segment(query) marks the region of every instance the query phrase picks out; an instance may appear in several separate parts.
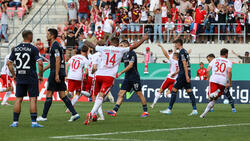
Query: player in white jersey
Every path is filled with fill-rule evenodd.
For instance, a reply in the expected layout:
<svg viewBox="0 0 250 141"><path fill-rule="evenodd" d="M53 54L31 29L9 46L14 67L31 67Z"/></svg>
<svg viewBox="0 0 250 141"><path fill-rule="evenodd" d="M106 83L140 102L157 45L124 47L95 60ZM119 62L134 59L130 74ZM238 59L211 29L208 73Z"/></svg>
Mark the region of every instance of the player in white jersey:
<svg viewBox="0 0 250 141"><path fill-rule="evenodd" d="M12 81L12 80L10 76L10 72L7 65L8 60L10 56L10 54L8 54L5 58L3 67L2 67L1 71L2 87L1 89L0 87L0 92L6 92L6 93L1 103L1 105L11 105L7 103L7 101L10 96L13 90Z"/></svg>
<svg viewBox="0 0 250 141"><path fill-rule="evenodd" d="M173 54L169 55L166 50L165 50L161 44L158 44L158 45L161 49L166 58L170 61L168 61L170 64L170 69L169 74L168 74L166 79L162 84L160 88L159 92L156 93L155 96L154 100L151 106L149 107L153 108L154 108L154 107L158 100L161 96L164 91L168 88L168 90L166 94L166 97L169 93L170 94L174 84L179 72L178 61L178 53L174 52Z"/></svg>
<svg viewBox="0 0 250 141"><path fill-rule="evenodd" d="M222 95L225 89L226 88L231 86L232 72L232 62L227 59L228 57L228 50L224 48L220 51L220 53L221 57L213 59L211 63L209 65L207 69L207 74L209 82L209 89L208 98L210 101L207 106L203 114L200 115L201 118L204 118L211 108L213 108L215 104L217 99ZM212 70L212 75L210 79L210 76L210 70Z"/></svg>
<svg viewBox="0 0 250 141"><path fill-rule="evenodd" d="M74 95L74 92L76 92L76 93L71 102L72 102L72 105L76 105L75 104L78 100L80 98L80 94L83 84L83 79L87 79L82 77L85 75L86 76L88 75L88 71L87 67L88 63L88 59L86 58L87 54L88 48L87 46L83 46L81 52L81 54L78 54L72 57L71 57L66 66L66 72L68 80L68 87L69 95ZM83 76L83 71L85 67L85 71ZM67 108L66 112L70 112ZM68 69L69 67L69 71Z"/></svg>
<svg viewBox="0 0 250 141"><path fill-rule="evenodd" d="M143 37L143 39L132 46L128 48L118 47L119 43L119 38L115 37L111 39L111 45L109 46L96 46L89 42L84 41L89 47L94 48L99 52L101 53L101 61L99 65L98 69L96 73L95 87L95 91L98 92L98 96L96 98L95 103L90 113L87 114L87 118L84 125L88 125L91 121L96 119L92 119L93 116L97 111L102 104L104 98L110 90L116 77L118 70L118 68L124 54L125 53L130 51L131 50L135 49L141 45L144 41L148 39L147 35Z"/></svg>

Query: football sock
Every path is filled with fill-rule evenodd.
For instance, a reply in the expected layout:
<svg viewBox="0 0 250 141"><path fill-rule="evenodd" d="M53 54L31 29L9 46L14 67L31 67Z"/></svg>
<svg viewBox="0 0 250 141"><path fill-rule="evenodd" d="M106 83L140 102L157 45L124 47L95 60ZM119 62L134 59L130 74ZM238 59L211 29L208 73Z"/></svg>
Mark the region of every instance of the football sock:
<svg viewBox="0 0 250 141"><path fill-rule="evenodd" d="M6 91L6 88L0 88L0 92L2 92Z"/></svg>
<svg viewBox="0 0 250 141"><path fill-rule="evenodd" d="M98 114L102 119L104 117L102 107L102 105L100 105L100 106L97 112L98 112Z"/></svg>
<svg viewBox="0 0 250 141"><path fill-rule="evenodd" d="M172 90L171 94L171 98L168 109L172 110L170 109L172 109L174 104L176 100L177 92L173 92Z"/></svg>
<svg viewBox="0 0 250 141"><path fill-rule="evenodd" d="M188 92L188 94L190 97L191 102L192 104L193 110L197 110L196 105L195 96L194 98L193 92Z"/></svg>
<svg viewBox="0 0 250 141"><path fill-rule="evenodd" d="M121 105L116 104L114 108L112 109L116 112L119 110L120 106Z"/></svg>
<svg viewBox="0 0 250 141"><path fill-rule="evenodd" d="M73 106L74 105L75 105L78 100L80 97L79 95L75 95L72 100L71 102Z"/></svg>
<svg viewBox="0 0 250 141"><path fill-rule="evenodd" d="M212 101L210 101L207 106L205 110L201 116L205 117L206 115L210 110L210 109L214 107L216 101L214 100Z"/></svg>
<svg viewBox="0 0 250 141"><path fill-rule="evenodd" d="M10 91L6 92L6 93L3 99L2 103L6 103L11 94L11 91Z"/></svg>
<svg viewBox="0 0 250 141"><path fill-rule="evenodd" d="M66 96L62 98L62 99L66 106L72 114L72 115L76 115L77 113L74 108L69 98L67 97L69 96Z"/></svg>
<svg viewBox="0 0 250 141"><path fill-rule="evenodd" d="M97 112L98 108L99 109L103 102L103 97L100 97L98 95L95 101L94 105L91 111L92 115Z"/></svg>
<svg viewBox="0 0 250 141"><path fill-rule="evenodd" d="M142 104L143 110L144 112L148 112L147 105L147 104L143 105Z"/></svg>
<svg viewBox="0 0 250 141"><path fill-rule="evenodd" d="M231 95L230 94L229 90L227 89L225 89L225 94L228 100L229 100L229 104L230 103L232 108L235 108L234 103L234 101Z"/></svg>
<svg viewBox="0 0 250 141"><path fill-rule="evenodd" d="M32 123L36 123L37 115L37 113L30 113L30 115Z"/></svg>
<svg viewBox="0 0 250 141"><path fill-rule="evenodd" d="M52 103L52 97L47 97L45 102L42 116L43 118L47 118L47 115Z"/></svg>
<svg viewBox="0 0 250 141"><path fill-rule="evenodd" d="M155 95L155 97L153 103L154 104L156 104L161 95L158 91Z"/></svg>
<svg viewBox="0 0 250 141"><path fill-rule="evenodd" d="M20 113L13 112L13 122L18 122L20 114Z"/></svg>

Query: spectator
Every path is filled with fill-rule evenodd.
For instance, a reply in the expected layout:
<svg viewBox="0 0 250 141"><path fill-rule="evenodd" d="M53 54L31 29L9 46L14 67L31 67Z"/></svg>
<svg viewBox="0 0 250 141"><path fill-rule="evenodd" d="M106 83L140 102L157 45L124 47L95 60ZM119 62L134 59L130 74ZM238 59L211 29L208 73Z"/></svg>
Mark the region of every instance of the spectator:
<svg viewBox="0 0 250 141"><path fill-rule="evenodd" d="M140 18L141 23L147 23L148 19L148 9L147 11L146 7L142 7L141 14L141 20Z"/></svg>
<svg viewBox="0 0 250 141"><path fill-rule="evenodd" d="M178 13L179 13L178 9L177 9L175 4L173 4L171 10L170 11L172 18L172 20L175 24L175 22L178 18L176 17L178 17Z"/></svg>
<svg viewBox="0 0 250 141"><path fill-rule="evenodd" d="M126 30L129 31L130 30L128 25L129 23L129 21L128 10L124 8L120 8L120 15L119 13L120 16L119 17L120 21L118 22L122 23L120 25L122 29L121 28L122 32ZM130 41L130 35L127 35L128 41Z"/></svg>
<svg viewBox="0 0 250 141"><path fill-rule="evenodd" d="M199 33L203 33L203 27L202 23L204 22L204 19L206 15L206 11L204 9L203 11L203 6L201 5L199 5L198 8L196 8L194 12L194 16L193 16L195 20L195 24L196 23L194 26L196 25L196 30L197 28L196 32L196 36L200 35L199 34ZM197 37L194 37L194 41L192 42L195 42L196 38ZM202 40L202 44L204 41L205 40Z"/></svg>
<svg viewBox="0 0 250 141"><path fill-rule="evenodd" d="M154 43L158 42L157 41L157 33L159 36L159 42L162 43L162 24L161 26L162 22L161 13L161 9L157 8L159 9L155 10L155 14L154 12L155 16L154 25Z"/></svg>
<svg viewBox="0 0 250 141"><path fill-rule="evenodd" d="M112 16L110 13L108 19L107 18L104 22L103 32L104 30L104 40L107 41L107 40L112 33L112 32L114 28L114 21L112 20Z"/></svg>
<svg viewBox="0 0 250 141"><path fill-rule="evenodd" d="M118 4L118 9L121 8L129 9L128 8L128 0L121 0Z"/></svg>
<svg viewBox="0 0 250 141"><path fill-rule="evenodd" d="M231 34L236 32L236 28L235 24L234 26L235 22L234 10L232 6L230 6L228 12L227 11L227 16L226 20L227 18L227 23L230 25L227 25L227 33L231 33ZM233 43L236 43L236 36L230 35L228 35L227 38L227 43L230 43L230 36L234 37L233 38Z"/></svg>
<svg viewBox="0 0 250 141"><path fill-rule="evenodd" d="M87 38L85 39L90 42L95 43L97 42L97 40L95 36L93 36L93 32L91 31L89 31L88 34Z"/></svg>
<svg viewBox="0 0 250 141"><path fill-rule="evenodd" d="M177 22L176 30L175 31L174 38L175 40L179 38L183 31L183 27L182 22L183 20L181 15L179 14L178 13L176 24Z"/></svg>
<svg viewBox="0 0 250 141"><path fill-rule="evenodd" d="M95 24L95 32L99 31L98 30L98 27L102 28L100 29L103 30L103 24L100 17L98 15L97 20Z"/></svg>
<svg viewBox="0 0 250 141"><path fill-rule="evenodd" d="M143 1L145 0L133 0L135 5L136 3L138 6L142 6L143 5Z"/></svg>
<svg viewBox="0 0 250 141"><path fill-rule="evenodd" d="M242 7L242 1L240 0L235 0L234 5L235 12L241 13L242 9L241 11Z"/></svg>
<svg viewBox="0 0 250 141"><path fill-rule="evenodd" d="M2 4L1 7L1 13L2 11L1 19L1 23L0 38L0 43L1 41L2 36L1 38L2 34L3 35L5 39L5 43L8 43L8 37L7 33L8 25L8 19L7 6L4 4Z"/></svg>
<svg viewBox="0 0 250 141"><path fill-rule="evenodd" d="M111 13L114 21L115 19L116 21L116 15L118 3L118 0L112 0L111 5Z"/></svg>
<svg viewBox="0 0 250 141"><path fill-rule="evenodd" d="M133 35L134 33L137 34L140 32L140 25L138 25L141 18L141 11L138 5L137 4L133 4L133 6L131 10L132 19L131 26L131 33L132 33L131 38L132 42L131 40L132 43L135 39L135 36ZM137 35L137 39L138 41L140 37L141 36Z"/></svg>
<svg viewBox="0 0 250 141"><path fill-rule="evenodd" d="M12 0L14 1L10 1L9 4L10 7L21 7L21 0Z"/></svg>
<svg viewBox="0 0 250 141"><path fill-rule="evenodd" d="M214 43L214 35L211 34L214 34L214 26L213 24L217 22L215 21L216 13L214 11L214 7L210 7L205 20L205 33L206 33L210 34L208 35L208 39L207 44L210 44L210 41L213 45Z"/></svg>
<svg viewBox="0 0 250 141"><path fill-rule="evenodd" d="M182 15L186 15L186 12L190 9L192 8L192 4L187 0L180 0L180 12Z"/></svg>
<svg viewBox="0 0 250 141"><path fill-rule="evenodd" d="M83 30L84 23L80 23L80 25L75 35L76 38L77 36L78 40L78 45L77 52L80 52L81 51L81 47L84 45L84 41L86 38L84 34L84 28Z"/></svg>
<svg viewBox="0 0 250 141"><path fill-rule="evenodd" d="M190 28L193 21L193 19L190 12L187 12L185 17L184 18L184 34L189 34L190 32ZM191 36L189 35L184 35L184 43L190 43L191 41Z"/></svg>
<svg viewBox="0 0 250 141"><path fill-rule="evenodd" d="M169 38L168 41L165 40L167 40L165 35L164 37L163 35L164 38L164 42L167 42L171 41L171 37L172 38L174 33L173 33L175 26L174 21L173 23L172 18L169 17L167 22L165 24L165 29L164 34L168 33L167 34Z"/></svg>
<svg viewBox="0 0 250 141"><path fill-rule="evenodd" d="M66 38L66 61L67 61L74 55L76 51L75 52L76 40L76 36L74 32L75 31L69 30L68 31Z"/></svg>
<svg viewBox="0 0 250 141"><path fill-rule="evenodd" d="M225 32L226 24L225 26L226 20L226 11L225 7L220 4L218 4L218 9L219 11L217 13L218 17L218 21L217 22L222 25L219 25L220 28L219 28L222 32L224 34ZM224 43L225 37L225 35L223 35L220 36L221 43Z"/></svg>
<svg viewBox="0 0 250 141"><path fill-rule="evenodd" d="M98 41L105 39L104 38L104 32L101 27L101 26L96 27L98 28L98 31L95 32L96 38Z"/></svg>
<svg viewBox="0 0 250 141"><path fill-rule="evenodd" d="M41 56L45 57L45 53L46 51L44 47L44 43L41 42L41 38L40 40L39 37L35 43L35 45L38 49Z"/></svg>
<svg viewBox="0 0 250 141"><path fill-rule="evenodd" d="M245 55L246 56L241 56L236 53L232 50L232 53L242 60L242 63L250 63L249 51L248 53L246 50Z"/></svg>
<svg viewBox="0 0 250 141"><path fill-rule="evenodd" d="M148 16L147 26L146 24L144 31L146 33L148 33L148 38L149 36L148 43L150 43L151 45L152 41L152 34L154 30L152 19L152 16Z"/></svg>
<svg viewBox="0 0 250 141"><path fill-rule="evenodd" d="M111 14L111 9L110 9L108 4L106 3L103 9L101 6L101 5L103 1L102 0L100 6L99 4L99 8L101 11L102 15L102 19L106 20L107 18L108 20L109 14Z"/></svg>
<svg viewBox="0 0 250 141"><path fill-rule="evenodd" d="M199 79L200 80L207 80L207 71L205 67L204 69L204 63L202 62L200 62L200 69L197 70L197 75L196 75Z"/></svg>
<svg viewBox="0 0 250 141"><path fill-rule="evenodd" d="M160 8L160 0L150 0L150 4L149 11L151 16L154 16L155 12L156 9Z"/></svg>
<svg viewBox="0 0 250 141"><path fill-rule="evenodd" d="M90 13L89 9L88 5L89 7L89 0L78 0L79 4L78 15L79 18L77 19L81 20L83 17L86 21L88 17L89 12Z"/></svg>
<svg viewBox="0 0 250 141"><path fill-rule="evenodd" d="M162 23L165 24L166 23L168 19L167 18L168 10L167 3L168 2L164 1L161 8L162 13L161 17L162 15Z"/></svg>
<svg viewBox="0 0 250 141"><path fill-rule="evenodd" d="M77 7L76 7L74 2L70 3L70 5L67 4L63 1L65 0L62 0L62 2L65 8L67 9L68 13L68 21L74 20L78 21L80 21L76 19L78 19L77 14Z"/></svg>
<svg viewBox="0 0 250 141"><path fill-rule="evenodd" d="M25 13L28 14L29 14L29 11L27 3L28 3L28 0L22 0L21 3L22 1L22 6L25 10Z"/></svg>

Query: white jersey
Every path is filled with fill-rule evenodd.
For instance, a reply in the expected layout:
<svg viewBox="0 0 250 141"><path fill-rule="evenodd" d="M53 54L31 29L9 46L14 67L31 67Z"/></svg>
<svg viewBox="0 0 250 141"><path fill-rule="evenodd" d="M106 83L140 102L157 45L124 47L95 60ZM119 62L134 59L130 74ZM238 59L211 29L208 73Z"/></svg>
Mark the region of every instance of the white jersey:
<svg viewBox="0 0 250 141"><path fill-rule="evenodd" d="M9 54L5 57L4 64L1 70L1 74L4 75L5 74L10 75L10 72L7 65L9 57L10 57L10 54Z"/></svg>
<svg viewBox="0 0 250 141"><path fill-rule="evenodd" d="M124 53L129 52L130 48L126 48L110 46L96 46L96 51L97 51L101 53L101 61L99 65L98 64L98 69L96 73L96 75L103 76L107 76L116 77L117 71L118 73L118 68L124 54Z"/></svg>
<svg viewBox="0 0 250 141"><path fill-rule="evenodd" d="M82 80L83 74L83 69L87 67L88 65L88 59L84 56L80 55L76 55L72 57L71 57L69 61L67 62L70 64L70 68L68 74L68 79L75 80Z"/></svg>
<svg viewBox="0 0 250 141"><path fill-rule="evenodd" d="M173 59L173 55L170 55L169 60L170 66L170 70L168 75L167 78L174 79L175 80L177 78L178 74L173 77L170 76L175 73L178 69L179 68L178 65L178 61Z"/></svg>
<svg viewBox="0 0 250 141"><path fill-rule="evenodd" d="M99 60L100 62L100 54L101 53L97 52L94 54L89 54L88 57L89 61L88 66L88 74L90 77L94 77L95 73L93 74L92 75L93 65L97 64L98 65Z"/></svg>
<svg viewBox="0 0 250 141"><path fill-rule="evenodd" d="M210 79L210 83L211 82L223 85L225 86L227 82L228 70L228 68L232 68L232 62L225 58L215 58L209 65L211 68L212 66L212 75Z"/></svg>

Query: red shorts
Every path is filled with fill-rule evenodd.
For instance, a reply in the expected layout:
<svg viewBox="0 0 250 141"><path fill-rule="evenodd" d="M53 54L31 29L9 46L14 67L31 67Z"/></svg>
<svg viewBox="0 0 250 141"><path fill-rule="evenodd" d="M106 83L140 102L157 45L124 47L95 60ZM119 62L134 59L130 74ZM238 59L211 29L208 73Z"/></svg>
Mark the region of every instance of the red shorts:
<svg viewBox="0 0 250 141"><path fill-rule="evenodd" d="M168 18L166 17L162 17L162 23L166 23L168 20Z"/></svg>
<svg viewBox="0 0 250 141"><path fill-rule="evenodd" d="M12 81L11 77L9 75L3 74L2 73L1 77L3 84L2 82L2 86L6 88L7 87L11 87Z"/></svg>
<svg viewBox="0 0 250 141"><path fill-rule="evenodd" d="M217 98L221 96L223 93L225 89L225 85L224 87L223 85L212 82L210 82L209 87L210 87L208 95L210 95L210 93L214 93L215 91L219 89L220 91L220 92L217 97Z"/></svg>
<svg viewBox="0 0 250 141"><path fill-rule="evenodd" d="M163 83L161 87L161 89L164 91L167 87L169 91L171 91L174 85L175 81L175 79L167 78Z"/></svg>
<svg viewBox="0 0 250 141"><path fill-rule="evenodd" d="M94 93L95 97L100 91L100 93L104 93L106 96L110 90L112 86L114 81L114 77L108 76L96 76L95 82L94 85Z"/></svg>
<svg viewBox="0 0 250 141"><path fill-rule="evenodd" d="M79 80L73 80L69 79L68 82L68 90L69 92L80 91L81 89L81 81Z"/></svg>
<svg viewBox="0 0 250 141"><path fill-rule="evenodd" d="M83 88L81 88L85 91L89 92L89 94L92 90L93 78L93 77L88 76L88 79L83 81Z"/></svg>

